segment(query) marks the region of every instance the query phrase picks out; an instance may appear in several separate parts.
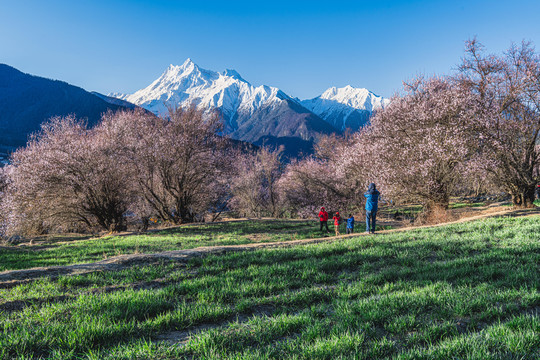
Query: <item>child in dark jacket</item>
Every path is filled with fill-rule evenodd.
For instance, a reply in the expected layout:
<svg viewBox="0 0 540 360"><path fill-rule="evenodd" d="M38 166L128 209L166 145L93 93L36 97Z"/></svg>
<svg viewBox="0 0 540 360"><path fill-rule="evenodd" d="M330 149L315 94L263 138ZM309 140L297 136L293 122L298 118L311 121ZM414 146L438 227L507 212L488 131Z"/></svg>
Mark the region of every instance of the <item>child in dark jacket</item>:
<svg viewBox="0 0 540 360"><path fill-rule="evenodd" d="M354 230L354 218L352 214L350 214L347 220L347 224L346 231L347 234L352 234Z"/></svg>

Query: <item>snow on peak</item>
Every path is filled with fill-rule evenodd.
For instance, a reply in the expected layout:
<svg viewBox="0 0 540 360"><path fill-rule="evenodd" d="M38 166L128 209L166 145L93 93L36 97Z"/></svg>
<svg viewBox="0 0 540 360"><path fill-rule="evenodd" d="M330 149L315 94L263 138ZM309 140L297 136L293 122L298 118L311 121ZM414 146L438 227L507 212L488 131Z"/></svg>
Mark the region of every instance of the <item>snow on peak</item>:
<svg viewBox="0 0 540 360"><path fill-rule="evenodd" d="M166 114L169 106L175 106L186 107L194 104L203 109L212 109L219 108L226 121L230 123L239 111L250 114L262 106L281 102L285 96L277 88L266 86L255 87L243 79L237 71L228 69L221 73L201 68L188 58L181 66L171 64L160 77L147 87L129 95L123 95L119 97L149 110L160 115Z"/></svg>
<svg viewBox="0 0 540 360"><path fill-rule="evenodd" d="M245 81L242 77L236 70L230 69L226 69L223 73L224 77L225 76L234 78L238 80Z"/></svg>
<svg viewBox="0 0 540 360"><path fill-rule="evenodd" d="M112 92L107 95L107 96L116 98L121 99L126 97L127 95L123 93L117 92Z"/></svg>
<svg viewBox="0 0 540 360"><path fill-rule="evenodd" d="M345 130L346 127L355 130L365 125L368 121L372 112L389 104L389 100L376 95L365 88L355 88L348 85L342 88L330 87L319 96L309 100L305 100L301 102L302 105L319 116L339 129Z"/></svg>
<svg viewBox="0 0 540 360"><path fill-rule="evenodd" d="M365 110L371 112L380 108L384 107L387 103L384 98L378 96L364 88L355 88L349 85L341 88L332 87L328 89L318 98L322 99L332 101L352 107L356 109ZM318 99L316 98L312 100Z"/></svg>
<svg viewBox="0 0 540 360"><path fill-rule="evenodd" d="M387 105L389 101L363 88L355 88L349 85L341 88L331 87L314 99L306 100L293 99L277 88L264 85L256 87L244 80L236 70L227 69L221 73L201 68L189 58L181 65L171 65L153 82L147 87L132 94L126 94L114 93L109 95L138 105L159 115L166 115L169 107L187 107L193 105L206 110L219 109L224 119L226 127L230 131L236 130L238 117L250 117L261 107L276 107L286 100L291 100L300 104L326 121L339 129L351 128L356 130L367 122L372 112Z"/></svg>
<svg viewBox="0 0 540 360"><path fill-rule="evenodd" d="M187 58L183 64L182 63L181 67L186 68L193 66L197 66L196 65L192 60L191 58ZM171 64L171 66L175 66L173 65Z"/></svg>

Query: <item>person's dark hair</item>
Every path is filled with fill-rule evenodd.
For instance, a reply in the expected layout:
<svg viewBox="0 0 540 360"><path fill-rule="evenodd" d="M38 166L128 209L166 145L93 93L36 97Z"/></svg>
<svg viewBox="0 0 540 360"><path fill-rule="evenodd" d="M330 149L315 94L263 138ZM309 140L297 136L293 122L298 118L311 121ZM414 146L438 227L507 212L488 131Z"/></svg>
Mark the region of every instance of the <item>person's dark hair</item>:
<svg viewBox="0 0 540 360"><path fill-rule="evenodd" d="M377 191L375 183L371 183L368 188L368 193L372 194L376 192Z"/></svg>
<svg viewBox="0 0 540 360"><path fill-rule="evenodd" d="M352 214L349 214L349 218L352 217Z"/></svg>

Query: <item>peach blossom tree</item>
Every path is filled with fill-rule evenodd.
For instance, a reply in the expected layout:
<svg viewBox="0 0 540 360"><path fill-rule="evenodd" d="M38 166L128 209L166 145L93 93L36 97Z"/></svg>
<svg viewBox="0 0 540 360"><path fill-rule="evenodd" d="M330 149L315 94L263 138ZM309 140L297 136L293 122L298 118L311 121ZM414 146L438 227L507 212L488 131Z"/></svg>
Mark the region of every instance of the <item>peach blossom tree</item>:
<svg viewBox="0 0 540 360"><path fill-rule="evenodd" d="M418 78L410 84L406 84L404 96L394 96L389 106L377 112L371 120L371 125L355 136L353 145L343 155L343 166L378 184L382 193L391 199L422 203L428 212L438 208L446 209L456 183L463 174L467 163L477 152L477 139L475 134L477 126L477 102L474 95L468 89L449 79L436 77L428 79Z"/></svg>
<svg viewBox="0 0 540 360"><path fill-rule="evenodd" d="M230 201L230 207L242 214L249 216L268 216L277 217L282 216L284 211L278 189L278 182L281 177L284 170L284 166L281 161L281 151L263 147L254 153L237 154L233 162L235 167L235 175L230 178L230 189L232 197Z"/></svg>
<svg viewBox="0 0 540 360"><path fill-rule="evenodd" d="M136 211L144 213L142 217L152 214L163 221L177 224L201 220L207 212L213 209L219 209L227 199L228 186L227 182L231 169L231 161L226 150L228 144L226 139L219 135L222 126L218 115L208 116L193 107L186 109L171 109L168 118L157 118L150 114L141 111L112 114L104 119L102 126L119 135L123 145L119 155L132 176L130 182L136 194L138 204Z"/></svg>
<svg viewBox="0 0 540 360"><path fill-rule="evenodd" d="M84 122L70 116L62 118L54 118L42 126L42 130L30 140L25 148L17 150L12 156L12 165L10 165L9 184L5 194L4 211L9 212L7 227L14 232L38 234L51 229L67 230L76 228L82 224L89 228L99 228L109 231L119 231L125 228L124 214L126 213L131 197L131 191L126 185L130 177L117 157L118 145L114 138L103 136L98 129L89 130Z"/></svg>
<svg viewBox="0 0 540 360"><path fill-rule="evenodd" d="M538 145L540 141L540 57L530 43L524 42L520 45L512 45L503 55L486 54L483 46L475 39L467 42L465 57L459 68L460 72L456 78L462 85L477 95L479 116L483 121L479 134L482 141L481 156L476 164L477 169L490 175L496 185L511 195L515 206L524 207L533 206L535 188L539 181L538 170L540 163L540 153Z"/></svg>

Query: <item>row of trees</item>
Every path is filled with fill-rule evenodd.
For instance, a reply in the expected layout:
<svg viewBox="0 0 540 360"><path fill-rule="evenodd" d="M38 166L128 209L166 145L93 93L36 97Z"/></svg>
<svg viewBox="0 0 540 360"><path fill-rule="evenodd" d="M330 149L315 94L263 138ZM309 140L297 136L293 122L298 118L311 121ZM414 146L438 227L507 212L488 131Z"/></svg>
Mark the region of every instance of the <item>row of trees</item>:
<svg viewBox="0 0 540 360"><path fill-rule="evenodd" d="M171 223L193 222L230 208L248 216L311 216L321 204L345 210L358 211L363 205L363 193L368 182L376 182L386 198L394 201L422 203L428 213L447 208L450 196L460 192L478 193L491 188L511 194L515 206L532 207L540 160L540 58L529 43L511 47L503 56L486 55L478 41L468 42L465 56L457 74L448 77L418 78L405 85L403 93L393 97L390 105L375 114L369 126L358 133L326 137L318 141L314 156L284 164L280 158L280 152L264 148L257 151L242 149L235 143L221 136L221 123L218 115L208 116L194 108L172 110L166 120L141 111L107 113L99 125L91 129L73 117L51 119L27 145L13 154L12 164L0 171L0 221L4 235L101 228L110 231L124 230L128 219L136 219L143 225L152 217Z"/></svg>
<svg viewBox="0 0 540 360"><path fill-rule="evenodd" d="M202 113L194 109L172 111L168 120L158 118L142 111L107 113L98 126L88 129L84 123L72 117L53 119L42 127L41 132L31 139L26 147L15 152L12 157L12 164L3 170L4 185L2 208L4 232L8 234L19 233L38 233L48 230L76 230L82 226L87 229L99 228L111 231L119 231L125 229L128 216L139 218L144 224L152 216L171 223L192 222L209 208L216 208L224 203L226 182L222 173L226 172L231 164L224 155L225 139L217 135L221 124L216 115L206 119Z"/></svg>
<svg viewBox="0 0 540 360"><path fill-rule="evenodd" d="M450 196L459 193L477 193L491 191L501 191L511 195L514 205L521 207L532 207L539 178L540 152L540 58L529 43L523 42L520 46L514 45L501 56L485 54L483 47L475 39L467 43L465 56L457 74L453 76L426 78L420 77L404 85L404 93L393 97L389 106L371 118L371 124L361 131L343 139L330 138L320 143L315 157L291 165L286 175L290 196L300 198L296 203L314 204L312 199L324 199L326 204L332 204L340 208L354 208L361 204L359 193L364 190L366 184L375 181L389 200L422 203L427 213L447 209Z"/></svg>

